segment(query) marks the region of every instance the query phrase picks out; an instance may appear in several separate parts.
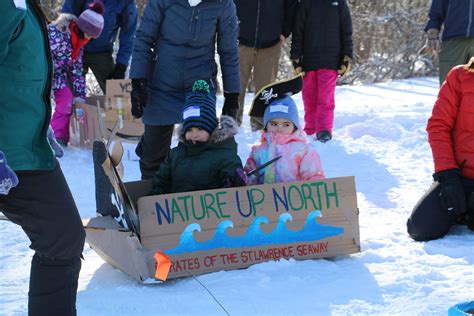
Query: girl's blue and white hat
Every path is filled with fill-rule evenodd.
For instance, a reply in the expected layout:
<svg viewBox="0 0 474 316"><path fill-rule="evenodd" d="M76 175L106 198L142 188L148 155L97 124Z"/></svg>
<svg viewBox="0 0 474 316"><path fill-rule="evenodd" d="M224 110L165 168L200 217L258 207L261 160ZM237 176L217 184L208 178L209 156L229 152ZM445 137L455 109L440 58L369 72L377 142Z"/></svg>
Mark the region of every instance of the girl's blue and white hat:
<svg viewBox="0 0 474 316"><path fill-rule="evenodd" d="M203 80L197 80L193 86L193 91L187 95L183 112L182 123L184 133L191 127L199 127L205 130L211 135L218 125L218 120L216 116L216 97L210 94L209 86L207 82Z"/></svg>
<svg viewBox="0 0 474 316"><path fill-rule="evenodd" d="M300 125L298 112L296 104L290 96L285 96L285 97L277 99L270 103L266 108L264 114L264 127L266 128L268 122L273 119L278 118L282 118L286 119L290 121L295 125L297 129L300 129Z"/></svg>

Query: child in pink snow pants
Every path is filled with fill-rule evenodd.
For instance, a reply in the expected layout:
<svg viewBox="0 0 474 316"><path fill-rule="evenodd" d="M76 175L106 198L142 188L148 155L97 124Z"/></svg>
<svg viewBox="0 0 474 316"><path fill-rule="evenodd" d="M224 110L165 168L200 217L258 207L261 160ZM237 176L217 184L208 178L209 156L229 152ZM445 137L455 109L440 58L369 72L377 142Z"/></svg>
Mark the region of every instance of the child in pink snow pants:
<svg viewBox="0 0 474 316"><path fill-rule="evenodd" d="M352 24L350 11L346 0L322 1L302 0L298 2L294 28L292 34L292 43L290 57L296 72L305 71L302 91L305 113L304 117L305 121L304 131L309 135L316 134L316 139L324 143L332 139L335 103L335 88L338 75L344 75L348 70L352 61L353 50L352 35Z"/></svg>
<svg viewBox="0 0 474 316"><path fill-rule="evenodd" d="M85 10L78 18L69 14L60 14L58 18L48 26L48 34L51 50L53 62L53 91L56 105L54 113L51 120L51 125L57 140L61 145L66 146L69 140L69 124L72 111L72 103L85 103L86 91L86 85L83 70L83 46L92 38L97 38L101 34L104 23L103 15L104 9L102 2L97 1L90 5L89 9Z"/></svg>

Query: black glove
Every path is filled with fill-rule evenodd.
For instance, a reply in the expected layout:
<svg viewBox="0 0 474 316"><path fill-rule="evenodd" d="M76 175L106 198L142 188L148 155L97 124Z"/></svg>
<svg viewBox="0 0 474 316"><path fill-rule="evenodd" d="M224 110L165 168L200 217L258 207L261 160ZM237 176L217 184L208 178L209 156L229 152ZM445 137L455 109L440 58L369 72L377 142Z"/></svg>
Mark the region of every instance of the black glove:
<svg viewBox="0 0 474 316"><path fill-rule="evenodd" d="M224 101L224 105L222 111L222 115L230 116L231 117L235 119L236 119L239 108L239 104L238 100L239 96L239 93L230 93L224 92L224 96L225 100Z"/></svg>
<svg viewBox="0 0 474 316"><path fill-rule="evenodd" d="M222 185L226 188L237 187L247 186L247 177L244 171L240 168L235 171L234 175L229 177L224 181L224 185Z"/></svg>
<svg viewBox="0 0 474 316"><path fill-rule="evenodd" d="M127 67L128 66L118 63L115 66L114 70L109 75L107 78L108 79L123 79L125 78L125 74Z"/></svg>
<svg viewBox="0 0 474 316"><path fill-rule="evenodd" d="M437 172L433 176L434 180L440 182L440 190L439 197L441 208L446 211L449 215L458 216L466 212L466 195L459 174L461 169L455 168Z"/></svg>
<svg viewBox="0 0 474 316"><path fill-rule="evenodd" d="M338 74L342 76L346 75L350 71L352 63L352 58L346 55L345 55L342 60L341 60L339 65Z"/></svg>
<svg viewBox="0 0 474 316"><path fill-rule="evenodd" d="M302 63L300 59L295 59L291 61L293 62L292 63L294 70L294 74L296 75L301 73L302 71Z"/></svg>
<svg viewBox="0 0 474 316"><path fill-rule="evenodd" d="M133 117L138 118L142 117L143 113L143 109L146 105L147 99L147 79L132 79L132 83L131 100L132 105L131 112Z"/></svg>

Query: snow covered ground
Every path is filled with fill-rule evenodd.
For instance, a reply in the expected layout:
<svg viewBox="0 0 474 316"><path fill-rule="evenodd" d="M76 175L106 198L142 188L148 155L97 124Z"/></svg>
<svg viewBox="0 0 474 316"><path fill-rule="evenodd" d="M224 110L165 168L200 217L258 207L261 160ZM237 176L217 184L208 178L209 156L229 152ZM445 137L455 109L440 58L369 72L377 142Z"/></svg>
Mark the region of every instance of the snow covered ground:
<svg viewBox="0 0 474 316"><path fill-rule="evenodd" d="M448 308L457 303L474 299L474 234L464 227L454 227L451 234L443 239L424 243L413 242L407 235L405 223L414 205L430 184L433 166L425 129L438 89L438 78L418 78L363 86L346 86L337 88L334 139L325 144L312 141L319 151L327 177L355 175L356 181L360 221L362 253L320 260L267 262L241 270L214 273L191 278L185 278L158 285L142 285L104 262L86 245L80 280L77 304L78 315L342 315L446 315ZM6 221L0 221L0 315L26 315L29 267L32 251L28 249L29 241L20 228ZM83 149L69 147L60 162L83 218L95 216L94 182L91 152ZM247 117L238 138L240 156L245 161L252 143L258 140L258 133L251 133ZM127 146L124 160L126 181L139 179L138 163L132 146ZM302 121L304 112L300 94L294 97L299 106ZM246 101L247 111L253 96L248 94Z"/></svg>

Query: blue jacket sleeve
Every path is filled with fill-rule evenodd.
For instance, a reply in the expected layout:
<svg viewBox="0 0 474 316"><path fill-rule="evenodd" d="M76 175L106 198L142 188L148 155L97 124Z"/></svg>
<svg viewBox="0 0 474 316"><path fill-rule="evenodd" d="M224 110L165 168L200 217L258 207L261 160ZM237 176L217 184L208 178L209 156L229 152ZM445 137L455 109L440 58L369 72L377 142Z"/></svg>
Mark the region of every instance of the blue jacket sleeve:
<svg viewBox="0 0 474 316"><path fill-rule="evenodd" d="M230 93L240 93L240 79L239 60L238 37L239 32L238 19L236 13L236 8L234 2L230 0L231 1L227 1L220 18L219 19L217 30L217 49L219 56L223 79L224 91Z"/></svg>
<svg viewBox="0 0 474 316"><path fill-rule="evenodd" d="M124 65L129 66L128 65L133 48L133 42L136 29L137 25L138 15L137 9L133 0L131 3L125 7L120 16L120 31L119 40L120 44L116 59L116 62Z"/></svg>
<svg viewBox="0 0 474 316"><path fill-rule="evenodd" d="M426 26L424 30L426 31L429 29L435 29L440 30L442 25L443 24L446 17L447 10L448 8L448 4L449 0L433 0L430 8L428 16L429 16L429 19Z"/></svg>
<svg viewBox="0 0 474 316"><path fill-rule="evenodd" d="M133 48L132 58L130 72L130 78L135 79L143 78L150 80L154 70L154 66L155 54L153 50L157 41L159 40L161 24L164 16L164 9L160 0L150 0L145 9L142 16L140 26L136 32Z"/></svg>
<svg viewBox="0 0 474 316"><path fill-rule="evenodd" d="M81 4L83 4L85 0L65 0L61 11L63 12L61 13L67 13L72 14L76 16L79 16L82 11Z"/></svg>

